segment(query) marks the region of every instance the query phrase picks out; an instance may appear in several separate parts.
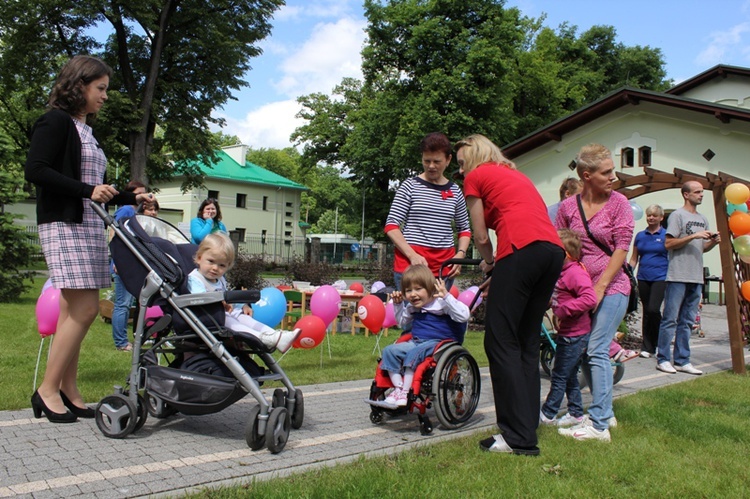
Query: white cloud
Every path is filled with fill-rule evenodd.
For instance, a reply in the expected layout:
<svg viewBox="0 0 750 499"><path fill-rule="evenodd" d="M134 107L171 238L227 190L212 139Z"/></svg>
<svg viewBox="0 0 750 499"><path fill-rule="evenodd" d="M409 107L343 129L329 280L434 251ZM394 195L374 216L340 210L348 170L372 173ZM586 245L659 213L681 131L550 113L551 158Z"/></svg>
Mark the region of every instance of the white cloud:
<svg viewBox="0 0 750 499"><path fill-rule="evenodd" d="M709 43L707 47L697 55L695 62L700 65L710 67L725 62L728 58L733 59L732 55L737 52L742 53L745 57L749 54L747 48L748 42L743 40L750 31L750 22L745 22L734 26L727 30L718 31L712 32L709 36Z"/></svg>
<svg viewBox="0 0 750 499"><path fill-rule="evenodd" d="M301 107L294 99L269 103L247 113L244 119L237 120L224 116L228 125L222 130L226 134L238 136L243 143L253 148L284 148L292 145L289 139L292 132L305 122L295 117Z"/></svg>
<svg viewBox="0 0 750 499"><path fill-rule="evenodd" d="M305 41L297 51L292 53L281 63L280 68L283 76L274 82L274 87L281 93L289 97L294 97L316 92L330 93L335 85L339 84L343 77L361 78L361 51L365 38L364 30L366 23L362 20L355 20L351 18L344 18L332 23L320 23L315 26L309 39Z"/></svg>

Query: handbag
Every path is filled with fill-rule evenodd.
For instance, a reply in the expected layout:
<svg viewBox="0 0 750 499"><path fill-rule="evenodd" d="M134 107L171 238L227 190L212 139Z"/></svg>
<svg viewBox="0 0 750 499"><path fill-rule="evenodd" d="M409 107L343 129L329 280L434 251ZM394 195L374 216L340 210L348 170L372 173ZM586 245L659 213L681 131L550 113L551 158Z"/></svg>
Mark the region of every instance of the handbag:
<svg viewBox="0 0 750 499"><path fill-rule="evenodd" d="M629 314L637 310L639 301L638 286L637 280L630 265L625 262L622 267L625 274L629 279L631 287L626 314ZM589 238L596 245L606 254L611 257L613 253L608 247L595 238L590 230L583 208L580 193L576 197L578 207L582 222Z"/></svg>

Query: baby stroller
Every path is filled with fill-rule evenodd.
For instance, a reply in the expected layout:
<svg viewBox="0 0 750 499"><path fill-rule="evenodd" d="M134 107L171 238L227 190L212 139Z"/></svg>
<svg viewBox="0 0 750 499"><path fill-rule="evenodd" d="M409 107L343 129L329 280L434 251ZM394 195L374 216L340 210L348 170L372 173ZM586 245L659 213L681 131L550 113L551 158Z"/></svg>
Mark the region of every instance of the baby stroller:
<svg viewBox="0 0 750 499"><path fill-rule="evenodd" d="M473 356L460 344L451 340L445 340L438 344L432 354L417 367L411 387L408 394L406 406L394 409L371 404L370 421L374 424L382 424L385 413L394 416L417 411L421 435L429 435L433 430L433 424L425 412L434 405L435 414L444 429L456 429L465 425L474 414L478 405L481 387L479 368ZM391 382L387 372L380 369L381 359L378 359L378 367L370 390L369 401L383 401L394 387ZM439 273L441 277L445 267L452 264L467 265L477 265L482 261L477 259L451 259L441 265ZM408 341L412 335L407 333L401 336L396 342ZM471 310L479 296L478 292L470 308Z"/></svg>
<svg viewBox="0 0 750 499"><path fill-rule="evenodd" d="M141 428L149 415L162 419L178 412L187 415L201 415L219 412L250 393L257 402L250 411L244 437L248 445L254 451L266 447L274 454L284 449L291 428L300 429L304 415L303 394L292 383L266 347L253 335L224 328L225 311L222 303L255 303L260 297L258 290L189 294L185 278L194 267L193 257L197 249L172 225L156 218L139 216L116 222L100 205L92 202L93 208L115 235L109 245L113 259L126 288L137 300L139 309L134 330L134 345L130 372L124 387L115 386L115 393L102 399L96 408L96 424L106 437L123 438ZM267 400L260 389L262 382L279 380L287 390L276 389L271 400ZM159 305L165 314L156 320L146 321L147 308ZM267 367L261 367L252 359L253 354Z"/></svg>
<svg viewBox="0 0 750 499"><path fill-rule="evenodd" d="M540 336L541 340L540 347L540 363L543 370L547 377L551 375L556 349L556 336L557 334L555 324L556 319L547 312L544 317L542 322ZM623 362L617 361L611 358L611 363L613 374L613 385L617 384L623 377L625 373L625 366ZM589 383L582 368L583 359L580 360L577 368L579 384L581 389L585 388Z"/></svg>

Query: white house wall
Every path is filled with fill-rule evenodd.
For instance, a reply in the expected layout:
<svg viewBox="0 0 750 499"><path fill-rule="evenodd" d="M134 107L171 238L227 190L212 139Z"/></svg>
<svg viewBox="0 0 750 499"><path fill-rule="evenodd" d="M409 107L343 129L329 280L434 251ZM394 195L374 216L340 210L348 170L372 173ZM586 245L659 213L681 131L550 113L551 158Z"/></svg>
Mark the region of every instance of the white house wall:
<svg viewBox="0 0 750 499"><path fill-rule="evenodd" d="M747 178L747 159L750 155L750 124L744 123L723 124L712 116L646 103L638 106L627 106L604 116L565 135L561 142L551 142L513 160L519 169L534 182L548 205L559 200L559 186L565 178L578 175L567 167L582 146L595 142L603 144L612 150L617 170L633 175L638 175L643 171L637 164L632 168L621 168L618 144L630 143L637 150L639 144L632 142L640 137L646 143L653 144L651 168L671 173L676 168L693 172L702 177L707 172L716 173L720 171ZM651 204L659 204L666 210L672 210L684 205L679 189L674 189L641 196L634 200L644 209ZM706 192L700 212L707 217L712 228L716 228L712 193ZM721 271L719 252L715 250L706 254L704 262L713 274L719 275ZM644 217L636 223L636 232L646 229L646 222ZM716 155L710 162L701 155L710 148Z"/></svg>
<svg viewBox="0 0 750 499"><path fill-rule="evenodd" d="M748 109L750 108L750 86L746 77L730 74L725 77L718 77L697 87L680 94L681 97Z"/></svg>

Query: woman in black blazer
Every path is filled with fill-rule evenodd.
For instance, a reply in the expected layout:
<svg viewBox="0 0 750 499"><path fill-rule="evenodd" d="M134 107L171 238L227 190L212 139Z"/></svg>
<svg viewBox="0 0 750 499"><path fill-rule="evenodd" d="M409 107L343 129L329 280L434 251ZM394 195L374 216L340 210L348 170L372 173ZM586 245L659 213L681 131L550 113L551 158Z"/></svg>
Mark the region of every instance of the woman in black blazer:
<svg viewBox="0 0 750 499"><path fill-rule="evenodd" d="M34 124L24 177L37 186L37 220L41 244L53 286L60 291L60 314L43 381L30 400L36 418L40 418L43 412L49 421L60 423L74 422L78 417L93 418L95 410L86 407L77 386L78 359L82 342L98 312L99 289L110 287L105 230L101 221L89 206L89 200L102 203L133 204L152 202L149 194L121 193L104 182L106 159L86 121L97 113L107 99L107 90L112 70L102 60L87 56L76 56L64 65L53 87L48 104L50 109Z"/></svg>

